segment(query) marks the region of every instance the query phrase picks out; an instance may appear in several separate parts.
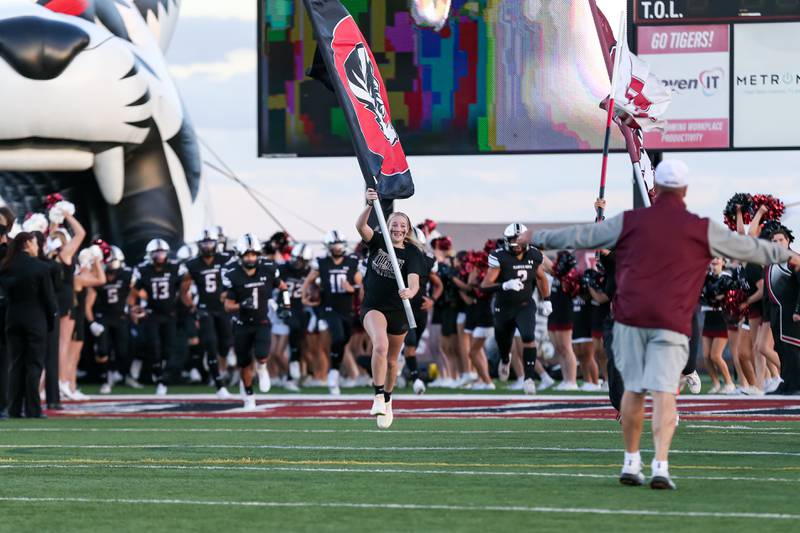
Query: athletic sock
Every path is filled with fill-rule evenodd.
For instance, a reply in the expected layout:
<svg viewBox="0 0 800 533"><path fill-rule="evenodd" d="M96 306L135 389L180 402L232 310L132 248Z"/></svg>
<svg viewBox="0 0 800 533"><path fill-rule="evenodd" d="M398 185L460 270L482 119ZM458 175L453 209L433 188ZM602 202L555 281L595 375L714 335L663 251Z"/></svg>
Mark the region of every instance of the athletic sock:
<svg viewBox="0 0 800 533"><path fill-rule="evenodd" d="M342 351L336 351L332 350L330 355L331 369L339 370L343 359Z"/></svg>
<svg viewBox="0 0 800 533"><path fill-rule="evenodd" d="M658 461L655 459L652 460L651 467L653 476L669 477L668 466L668 461Z"/></svg>
<svg viewBox="0 0 800 533"><path fill-rule="evenodd" d="M204 350L201 344L194 345L190 345L189 348L191 364L192 368L199 370L203 368L202 362Z"/></svg>
<svg viewBox="0 0 800 533"><path fill-rule="evenodd" d="M633 472L637 472L641 470L641 456L639 451L631 453L625 451L624 458L624 464L623 469Z"/></svg>
<svg viewBox="0 0 800 533"><path fill-rule="evenodd" d="M523 347L524 374L526 379L534 379L536 375L535 369L535 365L537 356L537 351L535 347Z"/></svg>
<svg viewBox="0 0 800 533"><path fill-rule="evenodd" d="M406 356L406 365L409 370L410 374L410 378L412 382L418 379L419 375L416 356Z"/></svg>
<svg viewBox="0 0 800 533"><path fill-rule="evenodd" d="M219 362L217 354L209 354L207 358L209 372L215 384L215 386L218 390L224 386L224 384L219 371Z"/></svg>
<svg viewBox="0 0 800 533"><path fill-rule="evenodd" d="M375 396L381 395L385 395L384 385L378 386L373 384Z"/></svg>
<svg viewBox="0 0 800 533"><path fill-rule="evenodd" d="M387 402L388 403L391 399L391 394L393 393L384 391L383 394L385 402Z"/></svg>

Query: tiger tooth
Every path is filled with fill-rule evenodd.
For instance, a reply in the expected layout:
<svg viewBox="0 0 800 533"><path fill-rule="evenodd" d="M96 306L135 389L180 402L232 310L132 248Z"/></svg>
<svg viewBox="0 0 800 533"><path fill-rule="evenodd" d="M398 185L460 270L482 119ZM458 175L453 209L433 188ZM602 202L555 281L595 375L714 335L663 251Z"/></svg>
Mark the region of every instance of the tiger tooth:
<svg viewBox="0 0 800 533"><path fill-rule="evenodd" d="M116 147L95 155L94 164L94 172L100 191L107 203L115 205L121 201L124 190L124 151L122 147Z"/></svg>

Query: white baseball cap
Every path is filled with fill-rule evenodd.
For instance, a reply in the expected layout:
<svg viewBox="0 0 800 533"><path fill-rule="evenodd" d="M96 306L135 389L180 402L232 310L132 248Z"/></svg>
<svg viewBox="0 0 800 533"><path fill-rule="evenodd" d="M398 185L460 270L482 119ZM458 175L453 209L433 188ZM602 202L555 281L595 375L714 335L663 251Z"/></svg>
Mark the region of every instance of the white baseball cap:
<svg viewBox="0 0 800 533"><path fill-rule="evenodd" d="M661 162L657 167L655 173L655 184L671 188L682 188L688 186L688 175L689 171L688 167L683 161L670 159Z"/></svg>

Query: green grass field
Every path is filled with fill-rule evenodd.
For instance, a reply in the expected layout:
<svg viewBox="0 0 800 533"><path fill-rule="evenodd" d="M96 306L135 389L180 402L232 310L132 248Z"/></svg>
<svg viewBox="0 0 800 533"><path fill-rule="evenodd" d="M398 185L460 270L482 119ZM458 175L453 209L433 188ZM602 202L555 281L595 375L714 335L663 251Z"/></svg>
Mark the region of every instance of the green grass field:
<svg viewBox="0 0 800 533"><path fill-rule="evenodd" d="M449 531L565 531L588 530L631 531L800 531L798 488L800 474L800 422L730 424L683 421L675 440L671 469L680 490L671 492L619 486L616 478L622 453L619 427L614 421L514 420L396 420L392 430L378 433L372 420L82 420L0 421L0 532L131 531ZM643 448L651 449L648 432ZM644 451L648 466L653 453Z"/></svg>

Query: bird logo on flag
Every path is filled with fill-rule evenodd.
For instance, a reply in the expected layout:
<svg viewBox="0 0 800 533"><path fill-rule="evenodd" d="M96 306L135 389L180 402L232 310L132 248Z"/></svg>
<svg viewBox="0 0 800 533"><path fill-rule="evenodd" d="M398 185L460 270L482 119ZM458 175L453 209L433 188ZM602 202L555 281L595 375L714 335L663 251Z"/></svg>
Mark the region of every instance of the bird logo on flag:
<svg viewBox="0 0 800 533"><path fill-rule="evenodd" d="M372 63L366 49L362 43L357 43L344 62L344 66L350 90L354 96L364 107L375 115L375 119L387 141L392 145L398 142L398 136L388 115L386 106L381 95L380 84L375 75Z"/></svg>

